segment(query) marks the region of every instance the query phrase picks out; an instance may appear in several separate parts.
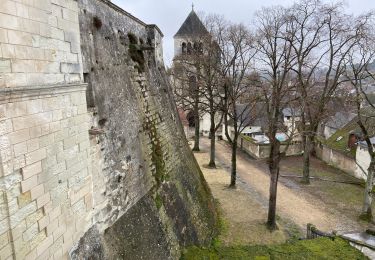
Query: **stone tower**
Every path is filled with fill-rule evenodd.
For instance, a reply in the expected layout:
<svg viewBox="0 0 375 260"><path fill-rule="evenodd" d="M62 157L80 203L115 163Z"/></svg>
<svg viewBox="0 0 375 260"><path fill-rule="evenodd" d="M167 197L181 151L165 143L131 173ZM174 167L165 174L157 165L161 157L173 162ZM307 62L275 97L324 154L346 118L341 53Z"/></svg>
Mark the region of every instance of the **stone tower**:
<svg viewBox="0 0 375 260"><path fill-rule="evenodd" d="M175 57L183 53L187 53L194 48L201 48L203 47L198 45L201 44L196 40L203 36L209 34L209 33L200 19L193 8L192 10L174 37L174 55Z"/></svg>

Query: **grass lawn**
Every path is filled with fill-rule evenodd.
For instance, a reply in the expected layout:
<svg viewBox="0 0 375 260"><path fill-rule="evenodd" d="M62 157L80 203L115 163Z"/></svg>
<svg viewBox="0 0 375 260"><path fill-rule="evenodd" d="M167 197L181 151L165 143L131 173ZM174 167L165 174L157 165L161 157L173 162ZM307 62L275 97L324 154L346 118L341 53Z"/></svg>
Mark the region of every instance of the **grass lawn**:
<svg viewBox="0 0 375 260"><path fill-rule="evenodd" d="M204 248L192 247L185 249L181 258L182 260L198 260L235 259L254 259L258 260L275 259L285 260L318 259L338 259L342 260L346 259L350 260L361 259L368 259L359 251L350 246L347 242L339 238L337 238L333 241L327 238L320 238L318 239L297 241L292 243L287 243L279 245L257 246L238 246L228 247L214 246L210 248Z"/></svg>

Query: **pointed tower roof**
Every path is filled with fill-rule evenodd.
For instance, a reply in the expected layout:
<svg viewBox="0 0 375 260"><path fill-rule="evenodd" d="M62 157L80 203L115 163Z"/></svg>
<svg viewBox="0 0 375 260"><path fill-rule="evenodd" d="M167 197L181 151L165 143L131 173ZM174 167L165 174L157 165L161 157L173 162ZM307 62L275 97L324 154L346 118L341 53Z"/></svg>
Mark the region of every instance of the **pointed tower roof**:
<svg viewBox="0 0 375 260"><path fill-rule="evenodd" d="M200 19L193 9L188 16L174 37L185 36L197 36L204 35L209 33Z"/></svg>

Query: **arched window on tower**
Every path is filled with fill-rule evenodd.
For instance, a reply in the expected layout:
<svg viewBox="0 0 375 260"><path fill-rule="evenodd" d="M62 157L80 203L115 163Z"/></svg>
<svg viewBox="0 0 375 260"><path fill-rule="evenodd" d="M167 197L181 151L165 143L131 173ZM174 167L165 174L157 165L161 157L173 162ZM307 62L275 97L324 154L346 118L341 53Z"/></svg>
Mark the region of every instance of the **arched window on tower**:
<svg viewBox="0 0 375 260"><path fill-rule="evenodd" d="M185 54L186 54L187 50L187 46L185 42L183 42L182 45L182 53Z"/></svg>
<svg viewBox="0 0 375 260"><path fill-rule="evenodd" d="M199 49L199 46L197 42L195 42L193 46L194 50L194 52L198 53Z"/></svg>
<svg viewBox="0 0 375 260"><path fill-rule="evenodd" d="M203 53L203 44L201 41L199 44L199 53L203 54L201 53Z"/></svg>
<svg viewBox="0 0 375 260"><path fill-rule="evenodd" d="M187 45L187 54L191 54L192 52L192 45L190 41Z"/></svg>

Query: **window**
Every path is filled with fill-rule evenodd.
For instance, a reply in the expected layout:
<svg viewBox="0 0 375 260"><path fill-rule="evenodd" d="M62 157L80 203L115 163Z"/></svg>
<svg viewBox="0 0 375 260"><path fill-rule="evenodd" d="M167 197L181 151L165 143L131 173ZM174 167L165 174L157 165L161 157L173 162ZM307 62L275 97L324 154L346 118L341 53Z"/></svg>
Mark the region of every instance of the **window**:
<svg viewBox="0 0 375 260"><path fill-rule="evenodd" d="M189 42L187 45L187 54L191 54L192 52L192 44Z"/></svg>
<svg viewBox="0 0 375 260"><path fill-rule="evenodd" d="M184 41L182 44L182 53L185 54L186 54L187 48L186 44Z"/></svg>

